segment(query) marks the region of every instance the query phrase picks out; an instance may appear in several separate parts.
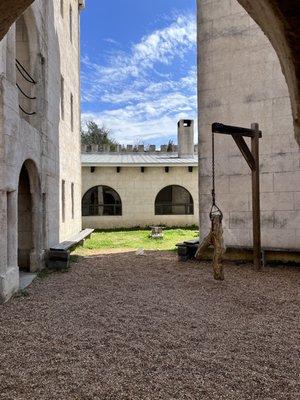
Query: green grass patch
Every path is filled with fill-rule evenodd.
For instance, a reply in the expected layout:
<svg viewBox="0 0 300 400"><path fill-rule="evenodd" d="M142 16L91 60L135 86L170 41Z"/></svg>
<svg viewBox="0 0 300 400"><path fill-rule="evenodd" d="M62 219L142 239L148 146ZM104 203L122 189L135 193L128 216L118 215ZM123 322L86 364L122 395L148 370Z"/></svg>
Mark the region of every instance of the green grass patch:
<svg viewBox="0 0 300 400"><path fill-rule="evenodd" d="M96 250L112 250L121 249L136 250L140 248L147 250L174 250L176 249L175 245L180 242L196 238L199 234L196 227L191 227L187 228L183 228L165 229L163 239L153 239L149 237L150 231L149 229L137 229L102 231L97 231L92 234L90 239L86 240L83 246L78 247L73 254L76 255L86 255Z"/></svg>

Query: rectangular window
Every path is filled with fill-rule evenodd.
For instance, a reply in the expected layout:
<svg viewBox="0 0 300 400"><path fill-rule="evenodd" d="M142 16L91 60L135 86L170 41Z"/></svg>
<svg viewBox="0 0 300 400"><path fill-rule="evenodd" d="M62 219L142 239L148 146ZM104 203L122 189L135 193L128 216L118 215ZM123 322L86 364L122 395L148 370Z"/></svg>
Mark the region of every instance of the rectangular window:
<svg viewBox="0 0 300 400"><path fill-rule="evenodd" d="M64 79L62 75L61 77L61 119L64 120L64 116L65 112L64 107Z"/></svg>
<svg viewBox="0 0 300 400"><path fill-rule="evenodd" d="M61 194L62 208L62 222L65 222L65 180L62 180L62 186L61 190L62 190Z"/></svg>
<svg viewBox="0 0 300 400"><path fill-rule="evenodd" d="M74 183L71 183L71 207L72 215L72 219L74 219Z"/></svg>
<svg viewBox="0 0 300 400"><path fill-rule="evenodd" d="M63 19L64 16L64 0L60 0L60 12Z"/></svg>
<svg viewBox="0 0 300 400"><path fill-rule="evenodd" d="M71 129L73 132L74 126L74 104L73 95L71 92L70 101L70 111L71 117L70 115L71 121L70 119L71 125Z"/></svg>
<svg viewBox="0 0 300 400"><path fill-rule="evenodd" d="M70 4L69 15L69 24L70 38L71 44L73 41L73 14L72 7Z"/></svg>

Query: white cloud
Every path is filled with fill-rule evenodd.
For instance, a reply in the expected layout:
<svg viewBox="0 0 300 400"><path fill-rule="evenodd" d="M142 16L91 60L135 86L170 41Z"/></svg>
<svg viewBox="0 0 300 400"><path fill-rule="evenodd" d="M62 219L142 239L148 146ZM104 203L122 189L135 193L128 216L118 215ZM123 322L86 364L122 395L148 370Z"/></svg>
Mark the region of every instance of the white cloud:
<svg viewBox="0 0 300 400"><path fill-rule="evenodd" d="M187 66L183 64L185 56L195 51L196 41L196 29L195 16L191 14L176 16L170 24L162 29L156 30L149 35L144 37L137 43L132 45L129 55L120 51L112 53L107 59L105 65L97 64L85 56L82 60L83 71L82 76L82 98L84 106L83 120L92 119L111 128L116 138L123 143L131 143L140 140L148 141L161 139L166 141L168 137L176 135L176 123L179 118L196 118L196 65ZM181 61L187 71L185 74L181 73L180 77L174 78L173 65ZM93 110L99 105L100 112L89 112L89 104L93 104Z"/></svg>

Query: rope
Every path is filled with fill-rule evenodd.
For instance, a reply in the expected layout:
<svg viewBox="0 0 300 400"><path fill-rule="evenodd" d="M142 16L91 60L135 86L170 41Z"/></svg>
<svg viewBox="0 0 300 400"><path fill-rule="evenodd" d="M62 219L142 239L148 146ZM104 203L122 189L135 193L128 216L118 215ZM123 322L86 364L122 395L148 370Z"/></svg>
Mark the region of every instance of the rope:
<svg viewBox="0 0 300 400"><path fill-rule="evenodd" d="M222 212L216 203L215 180L215 140L214 133L212 133L212 193L212 204L209 215L212 222L212 220L214 215L218 214L221 218L221 220L223 219L223 215Z"/></svg>

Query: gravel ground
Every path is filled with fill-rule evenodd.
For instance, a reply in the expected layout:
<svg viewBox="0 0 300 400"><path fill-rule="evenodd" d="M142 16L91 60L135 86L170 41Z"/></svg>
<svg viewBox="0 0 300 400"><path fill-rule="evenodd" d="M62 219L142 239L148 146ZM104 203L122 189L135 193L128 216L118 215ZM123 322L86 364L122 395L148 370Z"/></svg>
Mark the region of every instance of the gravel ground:
<svg viewBox="0 0 300 400"><path fill-rule="evenodd" d="M258 272L247 266L225 266L226 281L213 281L210 264L204 263L200 265L195 262L179 263L174 252L147 252L145 256L138 256L133 253L105 254L82 259L66 274L53 274L47 278L36 280L29 290L29 296L17 298L0 307L0 399L45 400L109 399L124 400L187 399L296 400L300 399L299 382L299 269L287 268L273 268Z"/></svg>

